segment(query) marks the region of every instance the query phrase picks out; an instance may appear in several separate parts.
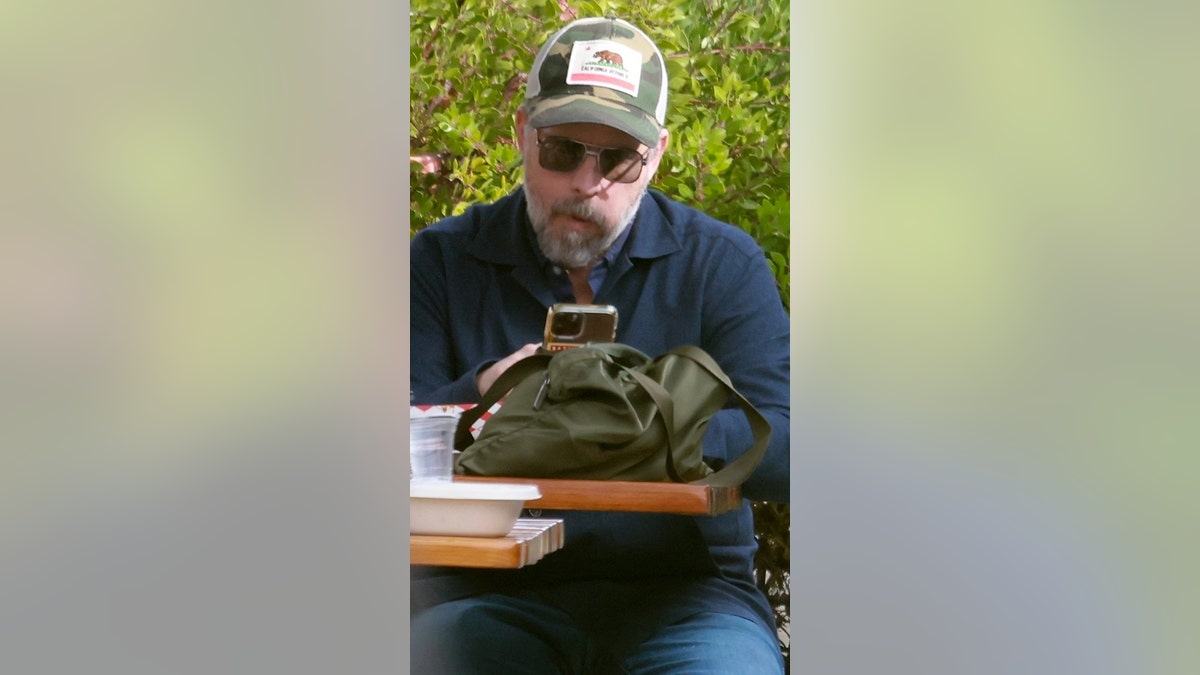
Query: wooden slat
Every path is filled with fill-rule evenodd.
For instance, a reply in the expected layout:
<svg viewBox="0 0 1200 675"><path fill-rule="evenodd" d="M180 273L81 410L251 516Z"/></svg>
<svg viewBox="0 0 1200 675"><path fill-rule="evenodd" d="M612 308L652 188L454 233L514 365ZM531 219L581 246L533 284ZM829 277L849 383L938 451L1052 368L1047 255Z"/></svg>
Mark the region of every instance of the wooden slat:
<svg viewBox="0 0 1200 675"><path fill-rule="evenodd" d="M467 476L455 476L454 481L495 482L537 485L542 495L540 499L526 501L526 508L547 509L647 512L698 515L718 515L741 505L740 487L717 487L689 484L645 482Z"/></svg>
<svg viewBox="0 0 1200 675"><path fill-rule="evenodd" d="M524 565L522 546L517 542L507 538L475 538L422 535L410 535L410 563L416 565L439 565L473 567L506 568L516 568Z"/></svg>
<svg viewBox="0 0 1200 675"><path fill-rule="evenodd" d="M518 519L506 537L474 537L419 535L410 535L410 565L437 565L490 568L516 568L535 563L546 555L560 549L564 542L564 527L561 520L551 519Z"/></svg>

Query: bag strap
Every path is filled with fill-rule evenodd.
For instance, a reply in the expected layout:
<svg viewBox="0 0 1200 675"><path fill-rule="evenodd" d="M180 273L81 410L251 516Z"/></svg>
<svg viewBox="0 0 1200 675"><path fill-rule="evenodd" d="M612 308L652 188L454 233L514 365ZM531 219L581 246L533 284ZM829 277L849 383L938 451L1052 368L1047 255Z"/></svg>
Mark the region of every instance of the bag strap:
<svg viewBox="0 0 1200 675"><path fill-rule="evenodd" d="M631 375L655 403L665 427L666 432L667 448L665 464L666 473L673 482L681 483L685 482L678 473L674 460L674 449L676 445L677 430L674 421L674 411L673 400L669 392L657 382L636 369L622 366L623 370Z"/></svg>
<svg viewBox="0 0 1200 675"><path fill-rule="evenodd" d="M734 396L748 421L755 440L751 448L719 470L704 478L692 481L693 484L711 485L721 487L730 487L742 485L758 466L764 456L772 431L770 425L762 415L733 385L728 377L707 352L695 346L685 345L671 350L667 354L674 354L694 361L723 383Z"/></svg>
<svg viewBox="0 0 1200 675"><path fill-rule="evenodd" d="M474 442L474 438L470 430L471 426L496 403L508 393L518 384L534 374L545 371L551 358L551 354L534 354L515 363L502 373L483 395L479 404L464 411L460 417L455 436L454 448L458 450L463 450Z"/></svg>

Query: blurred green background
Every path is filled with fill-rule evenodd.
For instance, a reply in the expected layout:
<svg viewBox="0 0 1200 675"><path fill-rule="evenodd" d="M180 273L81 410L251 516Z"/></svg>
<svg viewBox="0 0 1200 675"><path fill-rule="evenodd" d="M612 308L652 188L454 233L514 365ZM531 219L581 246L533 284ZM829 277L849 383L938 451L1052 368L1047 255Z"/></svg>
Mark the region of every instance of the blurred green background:
<svg viewBox="0 0 1200 675"><path fill-rule="evenodd" d="M0 5L0 407L0 670L16 673L399 672L394 636L405 632L404 466L399 412L407 407L403 211L396 196L405 192L403 12L375 5L322 3L18 2Z"/></svg>
<svg viewBox="0 0 1200 675"><path fill-rule="evenodd" d="M905 2L806 3L793 19L796 163L801 166L793 186L793 318L801 325L795 399L876 441L852 461L910 467L949 483L965 484L967 474L999 487L1014 514L1011 524L1030 532L1045 522L1063 522L1070 536L1039 544L1034 555L1072 560L1074 580L1092 579L1087 595L1103 602L1107 634L1086 645L1097 654L1121 651L1128 662L1108 661L1103 672L1188 673L1200 670L1200 649L1193 638L1200 623L1200 531L1196 488L1200 485L1200 307L1195 262L1200 246L1200 156L1199 19L1195 5L1170 2L1124 3L1037 2L969 3L916 0ZM993 504L981 495L944 504L944 519ZM822 463L825 448L800 448L795 470ZM919 559L931 545L899 540L896 557ZM807 589L793 589L793 614L802 617ZM888 671L923 672L899 658ZM1036 594L1035 586L1013 582L1012 593ZM794 631L798 637L823 622L817 618ZM972 621L996 609L982 603ZM811 525L817 543L826 529ZM1034 602L1025 621L1037 622ZM1073 626L1061 625L1065 645Z"/></svg>
<svg viewBox="0 0 1200 675"><path fill-rule="evenodd" d="M178 451L182 442L221 438L229 429L287 424L288 411L322 396L360 386L363 371L380 367L373 336L401 325L377 310L392 294L378 285L403 260L383 247L399 214L389 200L404 152L394 114L402 114L403 94L379 89L385 54L403 52L385 43L400 36L371 28L370 13L309 3L289 7L160 4L22 3L7 3L0 19L0 79L4 84L2 222L0 232L0 491L9 496L64 478L63 464L72 465L72 481L196 459ZM375 33L374 47L364 49L353 42Z"/></svg>

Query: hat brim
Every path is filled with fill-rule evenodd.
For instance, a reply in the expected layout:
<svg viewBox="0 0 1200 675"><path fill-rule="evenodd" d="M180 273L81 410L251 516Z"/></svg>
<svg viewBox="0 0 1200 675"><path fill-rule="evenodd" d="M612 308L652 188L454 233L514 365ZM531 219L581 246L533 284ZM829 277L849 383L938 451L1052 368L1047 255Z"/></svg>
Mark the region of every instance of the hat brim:
<svg viewBox="0 0 1200 675"><path fill-rule="evenodd" d="M657 146L661 129L657 122L643 111L634 107L584 94L567 94L563 95L542 97L526 102L529 123L535 128L540 128L565 124L590 123L613 127L630 135L647 147Z"/></svg>

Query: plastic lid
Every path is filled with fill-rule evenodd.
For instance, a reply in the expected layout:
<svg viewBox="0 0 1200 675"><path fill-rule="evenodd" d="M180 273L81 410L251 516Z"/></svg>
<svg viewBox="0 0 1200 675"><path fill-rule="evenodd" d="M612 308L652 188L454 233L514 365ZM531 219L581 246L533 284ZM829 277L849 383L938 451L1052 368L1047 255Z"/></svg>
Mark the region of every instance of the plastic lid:
<svg viewBox="0 0 1200 675"><path fill-rule="evenodd" d="M528 500L539 499L541 495L537 485L508 483L452 482L410 482L410 497L415 498L494 500Z"/></svg>

